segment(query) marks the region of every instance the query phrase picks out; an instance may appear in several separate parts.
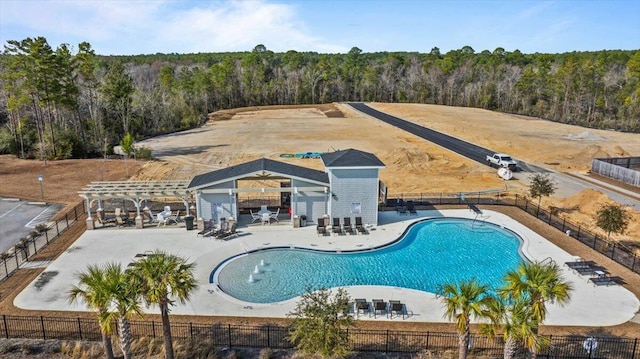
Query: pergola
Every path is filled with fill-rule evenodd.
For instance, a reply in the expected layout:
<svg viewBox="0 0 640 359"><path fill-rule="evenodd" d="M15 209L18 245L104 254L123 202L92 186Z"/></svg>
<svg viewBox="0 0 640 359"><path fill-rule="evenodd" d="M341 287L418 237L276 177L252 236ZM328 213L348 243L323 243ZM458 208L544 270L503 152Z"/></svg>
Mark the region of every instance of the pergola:
<svg viewBox="0 0 640 359"><path fill-rule="evenodd" d="M93 220L91 216L91 206L93 201L97 201L99 209L102 209L102 199L118 199L129 200L133 202L136 208L136 227L142 228L142 221L140 212L142 201L154 198L163 198L170 197L179 199L183 201L189 215L189 201L190 193L187 189L190 182L189 180L177 180L175 181L116 181L94 182L77 193L87 201L87 215L88 213L87 225L89 229L94 229Z"/></svg>

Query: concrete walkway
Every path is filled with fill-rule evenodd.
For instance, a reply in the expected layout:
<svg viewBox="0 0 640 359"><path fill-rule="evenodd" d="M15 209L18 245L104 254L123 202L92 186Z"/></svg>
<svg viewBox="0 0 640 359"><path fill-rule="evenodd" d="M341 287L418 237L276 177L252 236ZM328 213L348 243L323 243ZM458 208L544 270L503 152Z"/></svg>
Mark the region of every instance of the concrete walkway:
<svg viewBox="0 0 640 359"><path fill-rule="evenodd" d="M71 285L76 283L75 274L86 269L87 265L109 262L119 262L125 267L136 259L136 254L158 249L187 258L196 263L195 275L200 285L187 304L174 306L171 314L261 317L284 317L295 308L297 298L278 303L258 304L239 301L221 292L215 284L208 283L212 269L231 256L260 248L275 246L290 246L332 250L360 249L378 246L398 238L410 224L418 219L441 217L477 218L472 210L458 209L435 211L418 211L418 216L399 215L394 212L380 212L379 225L373 228L365 235L317 236L315 226L292 228L290 223L267 225L239 225L239 237L226 241L198 237L195 231L187 231L183 228L170 227L139 230L125 229L108 229L87 231L55 261L49 264L44 273L16 297L14 304L22 309L82 311L88 309L82 304L68 304L66 293ZM563 307L550 303L547 325L604 326L617 325L631 320L640 308L640 300L622 286L594 286L587 277L579 275L562 265L563 276L575 287L570 303ZM393 287L371 286L355 286L346 288L352 298L380 298L386 300L402 300L410 314L404 321L446 322L441 301L432 293ZM564 251L521 224L499 212L485 211L478 219L504 226L519 234L524 240L522 251L531 261L542 261L549 257L559 264L574 260L573 255ZM399 321L403 318L380 316L373 318L365 314L358 317L362 320ZM158 313L157 308L148 308L148 313Z"/></svg>

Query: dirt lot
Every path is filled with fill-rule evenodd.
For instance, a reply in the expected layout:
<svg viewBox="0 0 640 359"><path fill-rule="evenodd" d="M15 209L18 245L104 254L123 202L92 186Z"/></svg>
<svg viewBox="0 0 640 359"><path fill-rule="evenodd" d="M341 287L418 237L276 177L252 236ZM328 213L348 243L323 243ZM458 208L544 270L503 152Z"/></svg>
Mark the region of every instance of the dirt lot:
<svg viewBox="0 0 640 359"><path fill-rule="evenodd" d="M195 175L258 158L264 157L322 170L321 160L278 157L283 153L320 152L354 148L374 153L387 165L381 172L381 178L388 187L390 194L467 192L497 189L504 189L525 194L528 188L528 177L518 173L515 180L504 182L496 174L496 170L472 161L391 126L363 115L347 106L339 104L328 104L323 106L245 108L211 114L209 123L202 127L176 135L151 139L140 144L151 148L160 161L147 164L137 176L138 179L190 179ZM527 162L563 172L587 172L593 157L640 155L640 135L609 131L593 130L536 119L507 115L479 109L410 104L371 104L378 109L497 151L508 153ZM561 207L571 219L597 232L593 217L602 204L611 202L604 194L596 191L586 191L570 198L552 198L543 200L543 205ZM633 211L634 217L627 233L616 238L640 242L640 212Z"/></svg>
<svg viewBox="0 0 640 359"><path fill-rule="evenodd" d="M0 197L15 197L40 200L38 174L44 174L45 200L73 205L80 200L76 192L92 181L132 179L142 180L190 179L195 175L258 158L264 157L322 170L322 161L311 159L280 158L279 154L352 148L375 153L387 166L380 174L391 194L412 193L466 192L506 188L511 191L525 193L528 185L526 177L503 183L492 169L464 158L395 128L360 114L341 104L315 106L246 108L212 114L208 123L201 128L152 139L139 144L151 148L156 159L145 163L119 160L79 160L44 162L18 160L10 156L0 156ZM519 159L563 172L587 172L592 157L640 155L640 135L587 129L476 109L425 105L371 104L376 108L495 150L509 153ZM593 217L600 205L609 201L602 193L590 190L569 198L546 198L544 204L570 209L567 214L574 221L593 225ZM20 314L11 304L11 298L27 283L38 274L39 270L21 270L19 274L0 284L0 312ZM611 267L617 264L586 249L580 243L568 244L560 236L557 244L574 253ZM43 259L53 258L75 240L72 236L61 241L39 255ZM623 238L640 241L640 213L634 211L632 224ZM637 325L624 325L617 328L606 328L618 335L637 336ZM640 281L629 272L622 277L634 279L632 287L640 288ZM576 333L575 328L555 328L554 333ZM232 318L220 318L228 323ZM550 232L545 237L557 235Z"/></svg>

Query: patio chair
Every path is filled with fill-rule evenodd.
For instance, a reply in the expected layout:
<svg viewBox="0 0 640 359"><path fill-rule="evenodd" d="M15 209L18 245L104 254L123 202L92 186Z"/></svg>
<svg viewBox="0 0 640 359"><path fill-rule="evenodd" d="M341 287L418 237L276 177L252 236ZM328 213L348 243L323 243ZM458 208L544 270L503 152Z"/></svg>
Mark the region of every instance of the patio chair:
<svg viewBox="0 0 640 359"><path fill-rule="evenodd" d="M410 215L417 215L417 212L415 208L415 203L412 201L408 201L407 204L407 209Z"/></svg>
<svg viewBox="0 0 640 359"><path fill-rule="evenodd" d="M262 216L260 214L252 212L252 210L250 210L250 214L252 219L252 222L250 223L254 223L261 220Z"/></svg>
<svg viewBox="0 0 640 359"><path fill-rule="evenodd" d="M271 214L269 213L263 213L261 216L261 221L262 225L266 224L270 224L271 222Z"/></svg>
<svg viewBox="0 0 640 359"><path fill-rule="evenodd" d="M157 220L157 227L159 227L161 225L166 226L167 222L167 218L164 216L164 212L163 212L156 214Z"/></svg>
<svg viewBox="0 0 640 359"><path fill-rule="evenodd" d="M351 223L351 218L349 217L344 217L343 219L344 223L343 224L343 228L344 232L346 232L350 234L354 234L354 230Z"/></svg>
<svg viewBox="0 0 640 359"><path fill-rule="evenodd" d="M98 222L105 226L113 224L113 225L117 224L116 221L116 217L114 216L106 216L103 210L101 209L96 210Z"/></svg>
<svg viewBox="0 0 640 359"><path fill-rule="evenodd" d="M210 219L210 220L204 223L204 229L198 232L197 231L197 236L204 236L213 230L215 230L215 221L212 219Z"/></svg>
<svg viewBox="0 0 640 359"><path fill-rule="evenodd" d="M217 239L223 239L225 240L235 236L237 237L237 224L234 222L228 230L223 231L214 237Z"/></svg>
<svg viewBox="0 0 640 359"><path fill-rule="evenodd" d="M356 300L355 298L355 308L356 316L358 316L361 310L363 313L369 313L370 315L370 306L366 299L357 298Z"/></svg>
<svg viewBox="0 0 640 359"><path fill-rule="evenodd" d="M340 219L336 217L334 217L333 220L332 229L332 233L337 234L339 234L338 235L342 233L342 228L340 223Z"/></svg>
<svg viewBox="0 0 640 359"><path fill-rule="evenodd" d="M271 214L270 215L270 219L272 219L279 223L278 214L279 216L280 208L278 208L276 212Z"/></svg>
<svg viewBox="0 0 640 359"><path fill-rule="evenodd" d="M389 300L390 310L390 315L392 319L394 314L396 314L396 316L402 316L402 317L404 321L406 313L405 309L405 305L401 302L396 300Z"/></svg>
<svg viewBox="0 0 640 359"><path fill-rule="evenodd" d="M177 210L175 215L169 215L166 219L166 224L168 224L172 222L175 224L176 224L181 221L179 214L179 212L181 211Z"/></svg>
<svg viewBox="0 0 640 359"><path fill-rule="evenodd" d="M153 223L156 221L156 217L152 212L151 210L147 208L145 211L143 208L143 213L148 219L147 223Z"/></svg>
<svg viewBox="0 0 640 359"><path fill-rule="evenodd" d="M379 311L380 315L384 313L388 318L387 304L384 300L380 299L372 299L373 307L374 319Z"/></svg>
<svg viewBox="0 0 640 359"><path fill-rule="evenodd" d="M358 233L361 233L366 234L367 232L362 222L362 217L355 217L355 228Z"/></svg>
<svg viewBox="0 0 640 359"><path fill-rule="evenodd" d="M317 227L316 225L317 233L318 235L322 235L324 236L327 232L326 226L325 223L324 218L318 218L317 221Z"/></svg>

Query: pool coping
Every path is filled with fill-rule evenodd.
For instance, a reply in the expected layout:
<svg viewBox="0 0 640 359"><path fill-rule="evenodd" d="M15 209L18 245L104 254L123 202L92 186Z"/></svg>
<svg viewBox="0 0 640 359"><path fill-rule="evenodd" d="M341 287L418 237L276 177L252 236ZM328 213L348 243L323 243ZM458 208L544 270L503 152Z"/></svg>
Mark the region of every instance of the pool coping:
<svg viewBox="0 0 640 359"><path fill-rule="evenodd" d="M15 298L14 305L22 309L41 310L84 311L88 309L82 304L69 304L65 293L75 281L74 274L85 269L86 265L114 261L126 267L135 258L135 254L160 248L168 252L183 256L196 263L195 275L201 286L192 294L189 303L172 307L172 315L186 315L256 317L286 317L295 307L298 298L276 303L260 304L243 302L230 297L208 282L212 269L228 257L244 253L250 250L277 246L316 249L322 248L339 250L379 246L397 239L407 230L409 223L428 218L450 216L465 218L475 218L475 213L465 209L419 211L417 216L399 215L394 212L379 212L379 225L370 229L369 234L318 237L314 227L271 226L241 227L238 237L225 242L196 236L195 231L186 231L182 228L170 228L146 229L143 238L137 232L124 229L85 232L75 243L47 267L46 271L58 273L39 289L32 282ZM608 326L620 324L630 320L640 308L640 300L622 286L596 287L588 282L587 278L574 273L561 263L572 260L574 256L566 252L522 224L499 212L485 210L486 221L506 227L516 233L523 241L523 252L529 259L542 260L550 256L560 265L564 275L576 288L572 301L563 308L555 304L549 305L549 314L544 325ZM401 288L374 286L345 287L352 298L372 298L402 300L413 314L404 320L409 321L445 323L442 305L435 294ZM381 317L359 317L365 320L403 320ZM149 313L156 313L158 309L152 307L144 310Z"/></svg>

